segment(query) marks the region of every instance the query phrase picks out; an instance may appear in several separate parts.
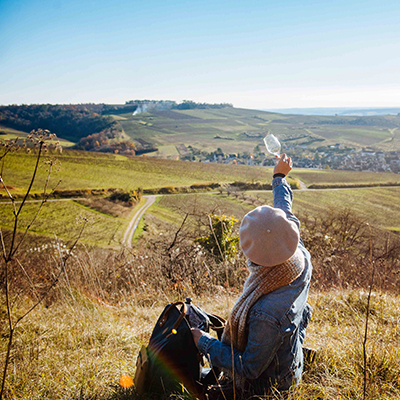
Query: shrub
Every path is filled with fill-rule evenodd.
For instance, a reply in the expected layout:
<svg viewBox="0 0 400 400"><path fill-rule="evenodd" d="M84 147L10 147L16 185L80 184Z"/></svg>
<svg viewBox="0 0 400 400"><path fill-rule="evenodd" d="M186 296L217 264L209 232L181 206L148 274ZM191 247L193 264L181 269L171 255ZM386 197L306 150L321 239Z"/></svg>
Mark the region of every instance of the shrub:
<svg viewBox="0 0 400 400"><path fill-rule="evenodd" d="M195 183L190 186L191 189L214 189L219 187L221 185L218 183Z"/></svg>
<svg viewBox="0 0 400 400"><path fill-rule="evenodd" d="M160 194L172 194L177 192L176 188L173 186L165 186L167 187L160 188L159 191Z"/></svg>
<svg viewBox="0 0 400 400"><path fill-rule="evenodd" d="M399 269L400 265L400 239L398 235L371 227L363 220L355 215L351 210L344 210L331 210L316 218L311 218L307 216L300 217L302 224L302 231L301 235L306 247L311 253L314 270L313 274L314 288L325 289L334 287L355 288L367 288L370 281L370 246L373 246L373 262L377 264L376 273L376 284L383 290L398 290L400 283Z"/></svg>
<svg viewBox="0 0 400 400"><path fill-rule="evenodd" d="M239 242L239 238L236 236L232 236L233 225L238 222L233 216L217 215L213 214L209 216L211 233L207 236L197 238L196 241L198 243L216 257L220 261L233 258L237 252L237 246Z"/></svg>
<svg viewBox="0 0 400 400"><path fill-rule="evenodd" d="M121 202L128 206L132 206L136 203L140 201L142 196L143 191L140 187L136 190L130 191L126 191L118 190L113 192L109 197L110 200L114 202Z"/></svg>

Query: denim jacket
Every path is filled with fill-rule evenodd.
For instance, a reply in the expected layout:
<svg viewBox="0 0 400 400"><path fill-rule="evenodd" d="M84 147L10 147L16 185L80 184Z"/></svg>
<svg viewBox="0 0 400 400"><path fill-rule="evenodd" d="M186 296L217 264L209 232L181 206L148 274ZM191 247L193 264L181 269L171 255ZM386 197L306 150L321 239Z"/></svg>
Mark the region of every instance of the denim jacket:
<svg viewBox="0 0 400 400"><path fill-rule="evenodd" d="M232 371L232 364L234 365L235 375L244 378L247 387L255 393L260 394L266 393L272 385L279 390L286 390L300 381L303 367L303 358L302 345L304 340L306 327L311 317L312 310L307 302L312 270L310 256L301 239L298 245L305 257L305 267L301 275L293 282L263 296L252 306L248 319L248 343L243 353L233 348L233 357L231 347L215 339L207 334L203 334L198 341L198 348L206 357L212 366ZM286 214L288 219L295 222L300 228L300 222L292 212L293 193L285 178L276 177L273 182L274 207L282 209Z"/></svg>

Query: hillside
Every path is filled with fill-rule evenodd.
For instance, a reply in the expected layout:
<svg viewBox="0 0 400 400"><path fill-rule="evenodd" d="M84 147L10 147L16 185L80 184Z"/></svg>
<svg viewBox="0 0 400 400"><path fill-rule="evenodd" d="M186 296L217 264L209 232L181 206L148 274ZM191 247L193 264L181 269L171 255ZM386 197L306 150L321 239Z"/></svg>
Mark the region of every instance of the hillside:
<svg viewBox="0 0 400 400"><path fill-rule="evenodd" d="M48 156L57 160L57 166L51 178L51 188L58 182L57 190L89 190L115 188L129 190L138 188L151 189L169 186L179 187L202 183L231 183L236 181L269 183L272 175L272 168L241 165L235 165L178 161L139 156L125 156L117 154L105 154L65 149L61 154L49 151ZM363 185L367 186L384 185L391 183L400 184L400 175L388 172L382 173L348 171L295 169L289 176L293 183L298 179L309 185L323 185L327 186L350 185ZM3 178L6 184L12 186L10 190L14 193L19 193L28 187L35 160L35 152L28 153L22 149L17 152L8 154L3 173ZM46 169L44 165L40 170L33 191L40 191L43 186L46 176ZM4 193L3 187L0 193Z"/></svg>
<svg viewBox="0 0 400 400"><path fill-rule="evenodd" d="M253 152L255 147L262 144L262 139L269 129L280 138L284 149L290 145L301 145L312 149L319 147L332 145L338 143L358 149L368 146L375 149L390 150L400 150L400 137L397 129L400 125L400 116L342 117L288 115L252 110L232 108L224 108L217 110L175 110L146 112L134 115L130 114L119 114L118 122L126 135L134 141L145 141L157 146L159 156L182 156L181 149L176 145L192 146L200 152L211 152L220 147L224 153L234 153Z"/></svg>
<svg viewBox="0 0 400 400"><path fill-rule="evenodd" d="M258 182L265 184L271 183L272 168L225 164L188 162L144 157L128 157L117 154L103 154L65 149L61 155L51 151L46 155L57 161L49 183L49 190L56 187L60 198L73 198L68 202L48 202L42 211L41 218L31 230L37 234L51 237L55 234L65 240L73 239L79 227L76 222L82 214L91 220L82 239L86 243L105 246L119 243L134 210L123 207L116 213L117 206L105 199L111 189L134 190L141 186L145 191L154 190L161 193L176 193L190 191L192 186L199 191L214 190L215 195L206 194L167 196L168 200L161 201L150 208L148 214L157 216L163 221L177 222L174 210L187 206L193 198L199 210L204 215L216 207L216 203L223 213L233 214L240 219L248 209L256 205L252 198L272 203L272 191L242 193ZM317 215L340 204L340 209L351 207L357 215L386 230L400 231L400 221L394 209L399 192L398 186L392 188L345 190L307 190L296 193L295 211L310 215ZM323 187L400 185L400 175L392 173L372 173L347 171L294 169L287 179L295 186L299 179L308 186ZM22 150L7 154L3 169L2 177L12 195L21 196L28 187L35 162L35 151L28 153ZM33 191L35 198L40 198L47 175L45 157L39 168ZM12 229L12 205L0 204L1 228ZM38 208L38 203L28 203L21 217L22 225L34 215ZM0 187L0 198L8 204L6 190ZM228 186L235 182L247 182L247 186ZM237 203L240 210L234 211Z"/></svg>
<svg viewBox="0 0 400 400"><path fill-rule="evenodd" d="M103 105L66 105L34 104L32 105L20 105L0 106L0 124L6 127L13 128L25 132L40 128L49 130L55 133L57 132L58 137L76 142L81 138L97 132L102 131L113 126L113 121L110 117L100 115L103 109Z"/></svg>
<svg viewBox="0 0 400 400"><path fill-rule="evenodd" d="M332 116L336 115L345 116L374 116L378 115L382 116L393 115L398 115L400 112L400 108L396 108L390 107L386 108L382 107L374 108L346 107L330 107L326 108L322 107L316 108L296 108L274 109L264 110L286 114L313 115L319 115Z"/></svg>
<svg viewBox="0 0 400 400"><path fill-rule="evenodd" d="M116 150L132 154L132 150L139 152L149 152L153 156L168 158L192 159L199 155L214 152L219 148L223 153L253 153L257 145L263 148L262 139L269 130L278 136L282 143L282 150L293 151L297 147L312 149L338 144L358 150L367 146L375 150L392 151L400 150L400 115L353 116L291 115L217 105L220 108L200 108L201 104L187 102L165 110L165 105L169 102L154 102L153 107L137 106L129 103L125 105L72 105L68 106L54 105L11 106L0 107L0 135L9 138L38 127L51 130L60 138L79 143L81 149L112 152ZM180 109L194 105L198 108ZM135 147L126 145L132 141ZM125 144L118 147L115 142ZM19 130L13 133L10 128Z"/></svg>

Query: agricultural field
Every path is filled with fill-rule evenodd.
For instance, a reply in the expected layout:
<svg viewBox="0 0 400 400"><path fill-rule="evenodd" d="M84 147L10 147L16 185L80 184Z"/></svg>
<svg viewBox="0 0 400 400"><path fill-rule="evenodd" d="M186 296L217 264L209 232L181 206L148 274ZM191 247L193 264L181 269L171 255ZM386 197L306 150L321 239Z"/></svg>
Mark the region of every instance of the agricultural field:
<svg viewBox="0 0 400 400"><path fill-rule="evenodd" d="M389 172L381 173L354 171L332 170L295 169L288 175L295 179L299 179L308 186L312 185L316 187L321 186L342 186L351 185L355 186L360 185L366 185L371 186L389 184L400 184L400 174L396 174Z"/></svg>
<svg viewBox="0 0 400 400"><path fill-rule="evenodd" d="M383 229L398 232L400 232L400 202L398 201L400 194L400 188L395 187L391 188L372 188L313 190L295 191L294 195L293 210L296 214L306 216L314 216L324 214L341 209L348 209L366 222ZM272 192L250 192L247 194L259 197L271 205L273 200L272 196Z"/></svg>
<svg viewBox="0 0 400 400"><path fill-rule="evenodd" d="M210 194L187 194L183 195L168 195L159 197L157 203L150 208L147 214L154 216L163 221L172 224L170 228L175 229L179 226L183 219L184 215L188 214L189 220L194 226L199 219L207 220L207 215L212 214L234 216L239 222L246 213L254 207L250 203L224 195Z"/></svg>
<svg viewBox="0 0 400 400"><path fill-rule="evenodd" d="M62 200L48 201L42 208L38 217L30 229L30 233L35 236L54 239L56 237L64 241L72 241L77 238L81 229L85 226L80 242L93 246L119 248L124 233L130 220L137 210L144 202L130 208L117 205L109 202L110 212L105 211L104 204L101 211L94 203L98 201L95 197L91 199ZM147 234L159 235L159 233L177 229L181 223L185 212L191 214L190 220L194 225L197 217L203 218L209 213L233 215L239 220L253 207L230 197L208 194L190 194L186 195L171 195L159 196L155 204L149 208L144 217L140 222L133 238L134 243L141 237L144 227ZM38 210L40 202L27 202L19 218L19 231L23 232ZM0 212L1 228L11 231L14 222L11 203L0 203ZM123 213L119 215L110 213L116 208L125 209Z"/></svg>
<svg viewBox="0 0 400 400"><path fill-rule="evenodd" d="M81 199L47 202L30 230L32 234L50 238L57 237L65 241L74 240L78 235L84 220L87 220L81 242L91 245L118 248L126 228L136 209L119 206L105 200L108 210L105 205L100 208L92 204L102 199L94 200ZM264 203L273 205L272 191L250 191L245 193L227 196L226 191L222 194L187 194L158 196L156 203L148 209L132 241L137 242L145 230L147 235L157 235L161 232L176 231L180 225L185 214L189 213L189 221L194 228L198 219L205 219L207 214L213 214L234 216L239 222L245 214L256 206ZM313 217L335 211L349 209L356 216L376 227L394 232L400 232L400 206L398 200L400 193L400 187L374 188L303 190L294 192L293 210L300 218ZM20 231L23 231L38 209L40 203L26 203L20 218ZM12 205L3 202L0 206L1 227L10 230L13 225ZM111 213L119 207L124 213Z"/></svg>
<svg viewBox="0 0 400 400"><path fill-rule="evenodd" d="M93 204L94 200L85 199L93 190L115 188L126 190L159 188L189 186L193 184L210 182L231 183L236 181L253 182L271 182L272 168L186 162L144 157L129 157L112 154L103 154L70 150L66 150L61 154L50 152L47 155L56 160L47 191L55 188L66 191L81 190L81 201L47 202L31 230L33 234L49 237L57 236L65 240L73 239L79 230L78 218L85 215L89 220L82 239L85 243L103 246L118 246L133 211L128 209L121 213L116 211L118 206L104 200L104 206ZM312 191L296 191L295 196L294 211L312 215L332 207L350 208L364 219L377 226L394 231L400 231L400 213L396 206L400 188L385 188ZM173 195L161 197L148 211L145 222L153 218L156 227L171 223L179 226L182 210L206 214L210 212L233 215L239 219L256 204L252 202L251 196L266 200L271 204L272 192L249 193L248 197L232 193L230 197L218 195ZM373 173L325 170L315 170L295 169L290 174L291 182L301 181L309 186L371 185L400 184L400 175L389 173ZM11 193L22 195L28 186L35 161L35 154L21 150L7 155L3 169L3 179ZM43 160L39 169L37 179L33 187L33 193L41 194L46 179L48 166ZM10 229L12 225L11 205L0 204L1 228ZM35 214L39 203L26 203L20 227ZM139 228L133 239L137 240L146 223L141 221ZM0 188L3 202L8 203L5 188ZM97 203L102 201L100 196Z"/></svg>
<svg viewBox="0 0 400 400"><path fill-rule="evenodd" d="M215 150L219 147L226 153L239 153L246 151L252 153L256 145L262 145L262 139L269 129L281 139L284 152L286 144L305 145L311 149L321 146L328 146L338 143L358 149L367 146L387 151L400 149L399 118L394 116L368 117L340 117L314 116L290 115L236 108L223 108L221 109L205 109L158 111L146 112L134 115L129 113L118 116L117 121L126 135L134 141L140 139L157 146L159 152L151 154L160 157L172 156L170 146L181 144L186 146L190 145L202 151L210 152Z"/></svg>
<svg viewBox="0 0 400 400"><path fill-rule="evenodd" d="M400 188L375 188L372 189L307 190L294 192L293 211L300 219L325 215L349 210L356 217L369 224L385 231L400 232L400 206L397 200L400 195ZM149 209L144 219L149 226L151 231L160 231L165 232L169 230L177 231L184 216L187 212L194 227L197 220L211 213L222 215L234 216L239 222L245 214L256 206L263 204L273 205L273 196L271 191L250 191L236 197L216 194L202 194L170 195L159 197L156 204Z"/></svg>
<svg viewBox="0 0 400 400"><path fill-rule="evenodd" d="M177 146L192 146L196 151L209 153L221 148L224 153L253 153L257 145L263 146L262 138L271 130L281 140L283 152L289 146L300 145L311 150L321 146L325 147L339 143L345 146L359 150L367 146L375 150L395 151L400 149L400 117L391 115L354 117L355 116L323 116L282 114L257 110L225 107L217 109L163 110L153 110L140 113L124 112L122 107L116 115L111 109L109 115L102 115L102 122L106 123L105 120L114 121L113 130L119 133L109 139L109 144L124 140L130 140L140 146L155 147L159 150L149 153L149 156L175 159L180 155ZM58 135L64 147L71 146L94 131L86 133L85 128L77 134L73 131L65 132L60 125L54 125L57 131L53 132ZM20 131L4 126L0 126L0 138L7 139L27 136L27 132ZM52 119L42 122L46 125L39 128L50 129ZM104 105L90 105L94 109L102 109Z"/></svg>
<svg viewBox="0 0 400 400"><path fill-rule="evenodd" d="M27 134L27 132L21 131L13 128L2 126L0 124L0 140L9 140L18 139L16 138L22 139L26 138ZM61 138L57 139L59 140L61 146L66 148L74 146L75 143L66 139Z"/></svg>
<svg viewBox="0 0 400 400"><path fill-rule="evenodd" d="M62 154L49 151L40 166L37 179L33 188L33 192L40 193L47 177L48 165L44 161L48 157L56 161L50 179L49 189L56 187L60 190L89 190L115 188L126 190L130 190L138 188L149 189L171 186L177 187L188 186L198 183L231 183L237 181L266 183L271 181L272 167L253 167L241 165L232 165L188 162L144 157L129 157L116 154L107 154L69 150L64 150ZM328 185L359 184L371 186L393 183L400 184L400 174L388 173L375 173L332 170L318 170L294 169L289 176L294 182L298 179L308 185ZM12 193L21 193L28 187L35 162L35 152L28 154L23 149L15 153L7 154L3 169L3 180ZM0 187L0 194L5 195L4 189Z"/></svg>
<svg viewBox="0 0 400 400"><path fill-rule="evenodd" d="M117 188L129 190L141 187L145 189L158 188L166 186L189 186L195 183L247 181L266 181L271 178L272 168L256 167L250 167L239 165L223 165L207 163L197 163L139 157L128 157L119 155L65 150L62 154L48 153L48 157L54 158L57 162L52 175L50 188L58 184L57 189L68 190L85 190L109 188ZM27 188L35 162L35 155L26 153L22 150L7 156L4 167L3 178L5 182L13 191L17 192ZM37 181L33 189L40 192L47 176L47 165L42 163Z"/></svg>
<svg viewBox="0 0 400 400"><path fill-rule="evenodd" d="M44 204L39 215L29 230L31 234L52 239L57 238L67 241L74 241L78 236L84 224L84 230L82 236L81 241L89 245L119 247L124 230L129 222L129 217L134 210L130 210L129 214L124 217L119 218L109 214L101 212L89 207L78 201L70 200L64 200L60 201L50 201ZM37 201L34 203L30 202L25 204L19 218L19 230L23 232L36 214L40 205ZM2 203L0 206L1 229L11 230L14 222L12 205Z"/></svg>

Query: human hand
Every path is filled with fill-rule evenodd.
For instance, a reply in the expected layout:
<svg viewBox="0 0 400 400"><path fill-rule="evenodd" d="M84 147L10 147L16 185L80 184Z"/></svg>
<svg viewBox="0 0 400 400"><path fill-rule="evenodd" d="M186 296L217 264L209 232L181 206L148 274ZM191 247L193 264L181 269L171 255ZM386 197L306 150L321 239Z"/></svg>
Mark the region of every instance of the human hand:
<svg viewBox="0 0 400 400"><path fill-rule="evenodd" d="M204 332L199 329L195 328L191 328L192 335L196 346L200 338L203 334L203 333Z"/></svg>
<svg viewBox="0 0 400 400"><path fill-rule="evenodd" d="M291 171L292 167L292 161L290 157L289 157L284 153L275 157L277 160L274 169L273 174L280 173L285 175L285 176Z"/></svg>

